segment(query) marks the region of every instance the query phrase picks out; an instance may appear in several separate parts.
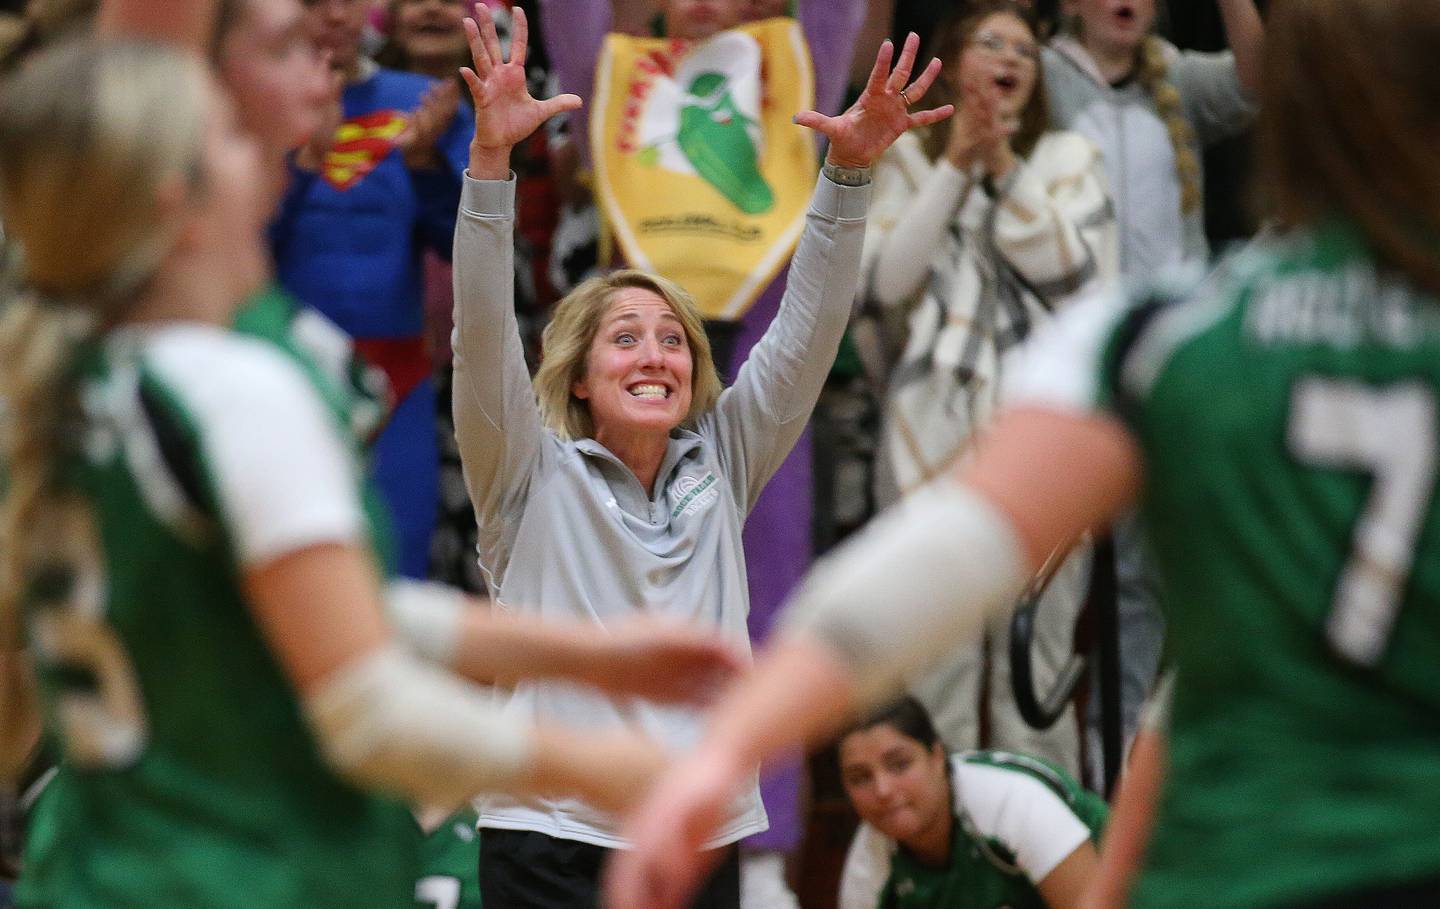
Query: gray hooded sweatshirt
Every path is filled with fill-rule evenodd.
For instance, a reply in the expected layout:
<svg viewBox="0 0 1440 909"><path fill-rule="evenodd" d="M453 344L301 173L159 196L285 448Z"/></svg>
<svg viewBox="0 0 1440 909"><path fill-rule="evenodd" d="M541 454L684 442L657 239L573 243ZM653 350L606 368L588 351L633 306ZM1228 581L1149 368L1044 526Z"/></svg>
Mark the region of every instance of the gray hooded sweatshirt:
<svg viewBox="0 0 1440 909"><path fill-rule="evenodd" d="M1146 282L1166 267L1184 262L1205 263L1209 254L1202 209L1182 214L1175 152L1165 123L1159 115L1149 92L1135 79L1113 87L1104 80L1089 53L1073 38L1059 37L1043 50L1044 75L1052 121L1057 128L1074 130L1090 139L1101 151L1116 211L1122 275ZM1166 44L1170 64L1168 78L1181 95L1184 114L1194 131L1192 149L1198 158L1208 146L1244 130L1254 110L1240 82L1232 53L1182 52Z"/></svg>

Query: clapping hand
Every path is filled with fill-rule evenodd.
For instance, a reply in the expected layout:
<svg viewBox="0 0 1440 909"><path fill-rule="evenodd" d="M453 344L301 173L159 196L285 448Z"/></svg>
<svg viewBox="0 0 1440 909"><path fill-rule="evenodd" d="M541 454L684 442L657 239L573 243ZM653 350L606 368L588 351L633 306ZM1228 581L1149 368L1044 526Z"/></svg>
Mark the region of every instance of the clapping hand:
<svg viewBox="0 0 1440 909"><path fill-rule="evenodd" d="M1010 142L1017 126L999 111L999 95L993 87L982 84L967 84L962 87L962 97L946 150L946 157L956 168L967 172L978 163L992 176L1002 177L1013 168L1014 156Z"/></svg>
<svg viewBox="0 0 1440 909"><path fill-rule="evenodd" d="M882 43L863 93L850 108L838 117L828 117L814 111L802 112L795 117L796 123L818 131L829 138L830 146L827 158L833 164L844 167L869 167L901 134L914 127L932 124L948 117L955 111L953 105L911 113L909 108L920 101L938 76L941 66L939 59L932 59L913 83L909 83L919 43L918 36L911 32L892 71L893 44L888 40Z"/></svg>
<svg viewBox="0 0 1440 909"><path fill-rule="evenodd" d="M295 165L302 170L313 173L320 171L329 152L336 140L337 133L344 118L342 96L345 84L344 73L330 70L327 53L321 59L328 90L318 99L314 110L316 123L308 139L296 150Z"/></svg>
<svg viewBox="0 0 1440 909"><path fill-rule="evenodd" d="M491 14L485 5L477 4L475 19L464 20L474 68L462 68L460 72L471 92L475 107L475 133L470 152L470 174L477 179L505 179L509 173L510 150L552 116L581 107L581 99L572 93L538 101L529 94L525 69L528 39L528 25L523 9L515 7L509 62L505 61Z"/></svg>
<svg viewBox="0 0 1440 909"><path fill-rule="evenodd" d="M410 114L405 128L396 141L408 168L417 170L432 169L438 166L439 162L436 152L436 143L450 127L458 110L459 90L454 81L446 79L439 82L427 89L417 109Z"/></svg>

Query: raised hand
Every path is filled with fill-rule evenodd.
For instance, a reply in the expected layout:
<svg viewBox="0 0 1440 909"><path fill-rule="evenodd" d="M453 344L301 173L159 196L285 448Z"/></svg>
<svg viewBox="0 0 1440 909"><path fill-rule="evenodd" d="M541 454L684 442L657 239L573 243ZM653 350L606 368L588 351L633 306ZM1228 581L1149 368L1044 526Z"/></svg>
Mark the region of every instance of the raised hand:
<svg viewBox="0 0 1440 909"><path fill-rule="evenodd" d="M418 170L435 168L440 163L436 151L436 143L449 128L458 109L459 91L454 81L446 79L439 82L427 89L417 109L410 114L406 127L396 141L397 146L401 151L407 167Z"/></svg>
<svg viewBox="0 0 1440 909"><path fill-rule="evenodd" d="M911 113L908 107L919 102L938 76L941 66L939 59L932 59L913 83L909 83L919 43L918 35L910 33L892 71L893 45L888 39L882 44L863 93L850 108L838 117L828 117L811 110L798 114L794 122L824 134L831 141L827 158L833 164L845 167L869 167L904 132L914 127L932 124L946 118L954 112L953 105Z"/></svg>
<svg viewBox="0 0 1440 909"><path fill-rule="evenodd" d="M491 14L485 4L476 4L476 19L467 19L464 23L475 68L464 67L460 71L471 92L475 107L475 134L471 145L470 164L471 176L481 179L505 179L509 172L510 150L552 116L581 107L581 99L571 93L540 101L530 96L526 82L525 63L528 46L528 25L523 9L515 8L509 61L505 61Z"/></svg>

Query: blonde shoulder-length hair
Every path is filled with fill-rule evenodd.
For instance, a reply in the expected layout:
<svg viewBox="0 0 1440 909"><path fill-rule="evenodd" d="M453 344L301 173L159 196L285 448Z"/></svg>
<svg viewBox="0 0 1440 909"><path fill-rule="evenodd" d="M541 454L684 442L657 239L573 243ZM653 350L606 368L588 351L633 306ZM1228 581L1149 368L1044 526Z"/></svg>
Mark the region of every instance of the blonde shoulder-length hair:
<svg viewBox="0 0 1440 909"><path fill-rule="evenodd" d="M692 358L691 405L681 425L691 429L699 417L713 408L723 388L699 312L691 295L673 281L640 270L626 269L586 280L560 301L542 335L543 359L533 381L543 423L565 441L593 437L594 426L588 404L573 394L573 385L585 376L588 354L603 318L618 291L631 287L651 291L662 298L681 322Z"/></svg>

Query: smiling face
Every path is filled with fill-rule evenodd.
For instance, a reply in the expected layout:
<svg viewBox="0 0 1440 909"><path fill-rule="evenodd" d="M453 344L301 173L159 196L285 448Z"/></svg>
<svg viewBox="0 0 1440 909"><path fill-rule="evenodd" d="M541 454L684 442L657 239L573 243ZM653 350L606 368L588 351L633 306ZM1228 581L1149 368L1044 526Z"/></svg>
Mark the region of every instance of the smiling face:
<svg viewBox="0 0 1440 909"><path fill-rule="evenodd" d="M1133 52L1150 32L1157 13L1154 0L1076 0L1075 9L1081 19L1085 44L1113 54Z"/></svg>
<svg viewBox="0 0 1440 909"><path fill-rule="evenodd" d="M886 836L906 845L933 841L950 828L952 812L944 749L937 741L930 749L888 724L883 723L850 733L840 742L839 755L842 780L848 796L861 819Z"/></svg>
<svg viewBox="0 0 1440 909"><path fill-rule="evenodd" d="M1017 16L1007 13L996 13L981 20L961 54L958 69L962 86L998 92L1000 114L1006 118L1017 122L1032 96L1036 85L1039 61L1039 48L1029 26Z"/></svg>
<svg viewBox="0 0 1440 909"><path fill-rule="evenodd" d="M464 60L469 46L462 25L469 8L468 0L400 0L394 5L393 38L416 68L429 70L428 63L437 67L449 66Z"/></svg>
<svg viewBox="0 0 1440 909"><path fill-rule="evenodd" d="M664 438L687 417L691 405L693 357L683 324L662 296L646 288L622 287L614 292L586 355L584 376L572 384L571 392L588 405L596 439L608 445L607 439Z"/></svg>

